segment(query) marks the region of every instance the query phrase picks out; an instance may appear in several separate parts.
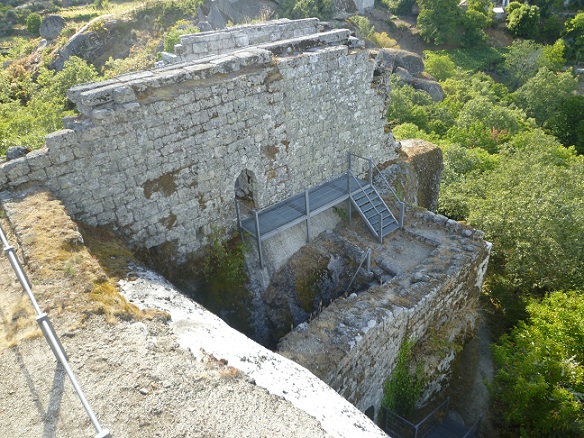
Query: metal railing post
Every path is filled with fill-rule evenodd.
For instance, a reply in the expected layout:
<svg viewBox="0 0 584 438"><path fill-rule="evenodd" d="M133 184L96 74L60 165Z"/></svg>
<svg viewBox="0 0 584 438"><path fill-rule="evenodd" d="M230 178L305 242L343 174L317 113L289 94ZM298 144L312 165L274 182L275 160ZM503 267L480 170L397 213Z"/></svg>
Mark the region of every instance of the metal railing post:
<svg viewBox="0 0 584 438"><path fill-rule="evenodd" d="M243 243L244 239L242 228L241 217L239 202L236 198L235 200L236 214L238 227L239 233L242 241Z"/></svg>
<svg viewBox="0 0 584 438"><path fill-rule="evenodd" d="M370 159L368 160L369 168L369 181L370 185L373 185L373 164L372 159Z"/></svg>
<svg viewBox="0 0 584 438"><path fill-rule="evenodd" d="M96 438L107 438L111 437L109 430L102 428L82 390L69 364L63 348L46 314L41 312L40 308L32 292L29 280L26 276L15 253L13 246L9 245L6 236L2 227L0 225L0 237L4 246L4 251L11 264L14 271L18 279L29 298L34 308L37 315L36 319L47 342L56 358L62 365L70 379L73 386L97 433Z"/></svg>
<svg viewBox="0 0 584 438"><path fill-rule="evenodd" d="M380 218L379 225L379 238L380 244L382 244L383 238L383 233L382 235L383 229L383 215L381 211L379 214L379 220Z"/></svg>
<svg viewBox="0 0 584 438"><path fill-rule="evenodd" d="M367 272L370 273L371 271L371 250L369 247L367 250Z"/></svg>
<svg viewBox="0 0 584 438"><path fill-rule="evenodd" d="M259 215L257 209L253 210L255 220L256 236L257 243L258 249L259 261L260 265L260 269L263 269L263 256L261 242L260 228L259 219Z"/></svg>
<svg viewBox="0 0 584 438"><path fill-rule="evenodd" d="M400 229L402 229L403 231L404 225L405 205L406 204L402 201L400 201Z"/></svg>
<svg viewBox="0 0 584 438"><path fill-rule="evenodd" d="M307 241L307 243L310 243L311 239L311 235L310 216L310 209L309 194L308 190L309 189L305 190L305 203L306 221Z"/></svg>

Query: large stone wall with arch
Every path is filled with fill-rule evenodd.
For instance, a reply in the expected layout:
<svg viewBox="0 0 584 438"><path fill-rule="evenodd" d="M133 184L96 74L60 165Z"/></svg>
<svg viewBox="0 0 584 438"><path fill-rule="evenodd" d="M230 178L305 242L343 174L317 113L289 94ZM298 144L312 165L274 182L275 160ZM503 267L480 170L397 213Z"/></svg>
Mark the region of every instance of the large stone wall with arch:
<svg viewBox="0 0 584 438"><path fill-rule="evenodd" d="M229 228L235 226L235 182L243 171L252 176L255 206L261 208L344 172L349 151L383 162L397 157L394 139L386 130L385 110L388 104L388 87L378 68L378 53L358 48L346 29L275 42L262 46L248 46L238 51L205 57L196 61L173 64L166 67L122 76L108 81L81 85L70 90L68 94L81 114L65 121L65 129L46 136L46 148L0 166L0 189L32 182L44 184L63 202L74 217L89 224L110 226L126 235L136 245L149 248L164 245L179 261L205 244L213 226Z"/></svg>

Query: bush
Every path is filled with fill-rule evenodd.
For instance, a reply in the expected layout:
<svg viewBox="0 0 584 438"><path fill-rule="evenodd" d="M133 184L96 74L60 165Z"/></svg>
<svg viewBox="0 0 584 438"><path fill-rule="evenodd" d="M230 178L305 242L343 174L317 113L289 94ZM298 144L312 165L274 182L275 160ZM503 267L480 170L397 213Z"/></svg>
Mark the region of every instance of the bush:
<svg viewBox="0 0 584 438"><path fill-rule="evenodd" d="M513 427L522 436L548 436L579 437L584 436L584 348L584 295L580 292L556 292L548 296L541 302L533 301L526 307L529 314L528 320L519 324L509 335L503 336L497 345L493 347L494 357L500 368L496 373L492 393L494 397L500 404L500 414L508 426Z"/></svg>
<svg viewBox="0 0 584 438"><path fill-rule="evenodd" d="M412 369L412 349L415 343L413 340L405 340L400 347L395 367L390 377L386 381L384 385L384 393L381 405L404 418L408 419L415 411L416 405L422 394L423 385L422 374L422 365L418 364L413 372Z"/></svg>
<svg viewBox="0 0 584 438"><path fill-rule="evenodd" d="M524 4L519 7L509 8L508 11L510 10L507 20L508 20L508 28L514 35L529 39L533 39L537 37L539 33L540 16L539 7Z"/></svg>
<svg viewBox="0 0 584 438"><path fill-rule="evenodd" d="M179 20L167 33L164 38L164 51L167 52L174 53L174 46L180 43L180 36L183 35L191 34L200 32L200 30L190 22L186 20Z"/></svg>
<svg viewBox="0 0 584 438"><path fill-rule="evenodd" d="M39 35L39 31L41 23L42 20L40 15L36 13L32 13L27 16L26 20L26 24L27 32L35 37Z"/></svg>

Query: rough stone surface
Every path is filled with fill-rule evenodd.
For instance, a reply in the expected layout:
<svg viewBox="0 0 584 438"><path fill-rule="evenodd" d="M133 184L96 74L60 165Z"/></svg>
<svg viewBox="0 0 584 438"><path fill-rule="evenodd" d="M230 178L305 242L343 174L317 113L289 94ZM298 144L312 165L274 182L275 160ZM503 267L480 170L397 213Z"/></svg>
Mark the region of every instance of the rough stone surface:
<svg viewBox="0 0 584 438"><path fill-rule="evenodd" d="M412 75L416 75L424 71L424 64L422 59L418 54L404 50L398 49L381 49L379 53L383 64L393 72L399 67L403 68Z"/></svg>
<svg viewBox="0 0 584 438"><path fill-rule="evenodd" d="M43 158L48 165L31 173L28 158L6 163L0 167L0 181L10 188L32 181L46 184L76 218L93 225L109 225L128 236L134 244L167 252L178 260L206 245L212 226L231 228L236 224L234 201L236 180L244 169L251 176L255 206L262 208L346 171L348 151L382 162L397 158L393 136L385 132L385 109L388 103L387 89L372 86L377 61L365 50L349 50L346 45L327 45L276 55L266 48L248 47L244 51L232 52L228 41L228 53L205 58L195 63L180 63L164 68L125 75L108 81L74 87L67 93L82 114L78 120L67 120L68 129L47 135ZM301 32L311 20L291 23L294 32ZM282 46L276 42L269 47L278 53ZM213 42L221 47L220 31ZM250 39L256 34L246 26Z"/></svg>
<svg viewBox="0 0 584 438"><path fill-rule="evenodd" d="M10 146L6 151L6 160L8 161L24 157L31 151L29 147L23 146Z"/></svg>
<svg viewBox="0 0 584 438"><path fill-rule="evenodd" d="M441 86L437 81L433 80L426 79L420 78L412 78L410 84L416 89L424 91L428 93L432 98L436 102L441 102L444 98L444 92Z"/></svg>
<svg viewBox="0 0 584 438"><path fill-rule="evenodd" d="M104 15L91 20L88 24L82 27L77 33L73 35L63 47L59 48L49 66L52 69L59 71L63 68L65 62L72 56L76 56L89 61L97 67L101 67L107 60L105 55L110 47L116 43L116 40L130 38L131 28L127 23L122 20L113 20L111 15ZM98 30L93 30L96 26Z"/></svg>
<svg viewBox="0 0 584 438"><path fill-rule="evenodd" d="M435 145L426 141L417 139L401 140L401 159L383 164L382 174L401 199L410 205L416 205L432 211L436 211L438 200L443 163L441 150ZM387 185L376 176L375 180L378 187L383 191L388 192Z"/></svg>
<svg viewBox="0 0 584 438"><path fill-rule="evenodd" d="M419 213L412 209L404 231L395 233L374 249L374 261L389 261L395 274L385 283L348 298L339 298L326 308L309 324L286 335L279 343L278 352L304 366L330 385L363 412L373 407L377 415L383 392L383 382L391 375L401 343L409 337L418 341L419 348L425 351L427 383L421 405L447 385L449 367L455 356L454 348L446 354L432 354L431 349L436 336L458 343L472 335L475 329L478 301L490 250L490 244L474 237L465 237L463 232L468 229L459 224L449 229L435 222L431 212ZM461 252L461 246L466 246L467 250Z"/></svg>
<svg viewBox="0 0 584 438"><path fill-rule="evenodd" d="M64 19L59 15L49 15L44 17L41 23L39 30L41 37L48 39L54 39L58 37L66 24Z"/></svg>

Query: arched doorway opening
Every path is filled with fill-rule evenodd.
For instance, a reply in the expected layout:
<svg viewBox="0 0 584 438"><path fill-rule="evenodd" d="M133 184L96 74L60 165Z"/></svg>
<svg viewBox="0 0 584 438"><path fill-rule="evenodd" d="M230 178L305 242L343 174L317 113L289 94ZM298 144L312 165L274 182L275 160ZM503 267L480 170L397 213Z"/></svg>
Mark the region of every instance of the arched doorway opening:
<svg viewBox="0 0 584 438"><path fill-rule="evenodd" d="M255 197L257 186L257 180L254 173L248 169L244 169L240 174L236 180L234 185L235 195L236 200L243 204L252 209L256 209L256 201Z"/></svg>

